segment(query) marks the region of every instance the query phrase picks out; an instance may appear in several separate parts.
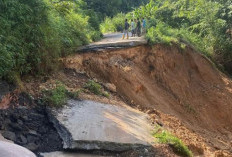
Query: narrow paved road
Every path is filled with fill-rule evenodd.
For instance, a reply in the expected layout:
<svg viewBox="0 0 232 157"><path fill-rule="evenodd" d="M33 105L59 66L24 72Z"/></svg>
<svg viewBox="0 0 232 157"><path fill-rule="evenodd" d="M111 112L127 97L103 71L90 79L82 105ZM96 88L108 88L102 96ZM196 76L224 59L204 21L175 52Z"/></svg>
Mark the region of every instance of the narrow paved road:
<svg viewBox="0 0 232 157"><path fill-rule="evenodd" d="M123 33L111 33L109 34L105 34L102 40L99 41L91 44L89 45L101 45L106 44L121 43L128 43L135 42L146 43L146 41L144 37L131 37L131 32L129 35L129 39L126 39L126 36L124 40L122 40Z"/></svg>
<svg viewBox="0 0 232 157"><path fill-rule="evenodd" d="M77 52L85 52L96 51L100 51L108 49L117 49L129 47L133 47L141 45L144 45L148 43L144 37L131 37L131 34L129 34L129 39L127 39L125 38L124 40L122 39L123 33L111 33L109 34L105 34L102 40L90 44L79 48L78 47Z"/></svg>

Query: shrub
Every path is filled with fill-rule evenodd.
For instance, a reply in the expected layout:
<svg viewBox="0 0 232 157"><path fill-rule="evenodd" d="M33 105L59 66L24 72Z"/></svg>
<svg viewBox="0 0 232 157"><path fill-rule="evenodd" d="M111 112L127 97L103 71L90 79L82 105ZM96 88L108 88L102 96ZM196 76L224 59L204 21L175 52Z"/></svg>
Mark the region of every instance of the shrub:
<svg viewBox="0 0 232 157"><path fill-rule="evenodd" d="M177 35L178 37L178 30L172 29L168 26L161 22L157 23L156 27L154 27L154 26L148 29L148 33L147 33L146 37L151 44L159 43L163 43L168 44L172 42L178 42Z"/></svg>
<svg viewBox="0 0 232 157"><path fill-rule="evenodd" d="M175 152L180 155L186 157L192 157L193 155L191 151L189 150L187 146L185 146L183 142L179 139L168 132L166 131L161 131L163 132L154 134L154 137L158 139L160 143L167 144L168 144L173 148L174 152Z"/></svg>
<svg viewBox="0 0 232 157"><path fill-rule="evenodd" d="M2 0L0 3L0 54L1 52L0 61L0 78L5 77L5 78L12 77L11 74L16 72L20 75L28 74L29 73L37 75L38 74L45 74L57 69L58 65L58 58L66 55L72 53L75 48L77 47L99 39L101 35L100 31L92 27L89 21L90 17L80 8L79 2L64 1L54 2L54 0ZM94 22L93 18L90 19Z"/></svg>
<svg viewBox="0 0 232 157"><path fill-rule="evenodd" d="M231 47L232 49L232 42L228 35L225 34L226 30L230 28L232 12L231 2L222 0L218 1L208 1L200 0L196 1L182 0L172 0L156 1L150 0L150 3L141 6L133 11L134 15L139 18L146 17L148 22L148 29L147 38L152 44L157 43L163 43L170 44L173 42L178 42L182 40L186 41L191 44L202 53L207 56L219 65L224 65L224 67L227 71L231 72L232 62Z"/></svg>
<svg viewBox="0 0 232 157"><path fill-rule="evenodd" d="M112 18L108 17L106 17L104 21L100 26L101 32L104 33L120 32L123 31L124 23L125 19L129 17L129 13L128 15L121 13L118 14Z"/></svg>
<svg viewBox="0 0 232 157"><path fill-rule="evenodd" d="M85 88L89 90L91 92L97 95L100 95L108 98L110 95L109 93L103 90L101 85L100 84L95 82L96 81L90 80L85 84Z"/></svg>
<svg viewBox="0 0 232 157"><path fill-rule="evenodd" d="M43 91L42 93L43 95L42 99L43 103L47 104L54 107L61 107L66 104L66 103L69 98L74 99L76 99L82 91L83 90L80 90L73 92L68 91L64 85L62 83L58 82L57 81L56 88Z"/></svg>
<svg viewBox="0 0 232 157"><path fill-rule="evenodd" d="M101 93L101 87L102 89L101 85L92 80L90 80L85 84L85 88L86 88L93 93L97 95L101 95L102 91Z"/></svg>
<svg viewBox="0 0 232 157"><path fill-rule="evenodd" d="M56 88L49 90L43 92L44 96L43 97L44 102L45 102L52 106L57 107L61 107L66 103L68 98L67 94L67 90L66 89L63 85L59 84Z"/></svg>

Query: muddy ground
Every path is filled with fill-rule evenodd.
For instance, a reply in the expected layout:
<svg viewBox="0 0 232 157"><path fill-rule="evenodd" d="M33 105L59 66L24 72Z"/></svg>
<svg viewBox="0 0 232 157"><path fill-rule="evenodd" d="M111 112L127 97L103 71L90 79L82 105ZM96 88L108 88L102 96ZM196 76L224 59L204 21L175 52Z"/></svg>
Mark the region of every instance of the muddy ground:
<svg viewBox="0 0 232 157"><path fill-rule="evenodd" d="M27 148L35 153L38 157L42 157L39 152L49 152L60 151L71 152L81 154L90 154L104 156L131 157L138 157L142 156L147 157L151 157L155 156L160 157L166 156L168 157L172 157L176 156L168 145L154 145L153 147L139 148L139 149L122 152L116 152L101 150L91 150L87 151L79 150L64 150L62 141L54 126L49 117L49 110L45 104L41 104L39 100L41 95L41 91L45 89L50 89L56 86L56 82L59 81L63 82L66 85L67 89L74 91L78 89L83 88L86 82L90 79L87 75L82 73L78 73L74 70L70 69L65 69L51 76L44 81L44 78L35 79L31 77L27 78L24 84L25 89L31 92L25 93L20 91L16 89L6 93L6 95L2 97L9 103L5 103L0 112L0 132L3 136L5 138L12 141L17 144ZM118 97L117 94L108 90L110 94L110 99L102 96L97 96L87 91L81 93L79 99L89 99L99 101L105 103L120 104L124 103L121 98ZM41 86L37 86L38 83Z"/></svg>
<svg viewBox="0 0 232 157"><path fill-rule="evenodd" d="M57 80L61 82L71 91L75 91L83 88L85 84L89 79L93 79L98 82L110 93L110 97L97 96L86 90L79 95L80 99L86 99L98 101L103 103L118 104L126 104L149 114L152 120L182 139L187 146L192 150L195 156L231 156L232 150L232 119L231 115L232 107L232 83L230 78L218 71L210 61L190 47L183 49L175 45L171 46L157 45L153 47L142 46L119 50L78 54L63 59L63 63L66 68L49 76L42 79L38 78L28 77L23 78L24 89L34 97L39 99L41 90L55 88ZM175 156L170 147L160 145L155 148L164 154L162 156ZM124 156L132 155L140 152L132 151Z"/></svg>
<svg viewBox="0 0 232 157"><path fill-rule="evenodd" d="M222 155L229 156L232 152L232 119L231 115L232 107L232 83L230 79L222 73L205 57L191 47L181 48L176 45L169 46L161 45L157 45L153 47L143 46L112 51L105 50L101 52L79 54L75 54L64 59L65 67L74 69L80 72L85 72L90 76L102 82L114 84L117 90L117 94L127 100L127 103L150 114L153 119L163 124L169 130L183 140L196 155L205 156L209 156L214 155L218 156Z"/></svg>

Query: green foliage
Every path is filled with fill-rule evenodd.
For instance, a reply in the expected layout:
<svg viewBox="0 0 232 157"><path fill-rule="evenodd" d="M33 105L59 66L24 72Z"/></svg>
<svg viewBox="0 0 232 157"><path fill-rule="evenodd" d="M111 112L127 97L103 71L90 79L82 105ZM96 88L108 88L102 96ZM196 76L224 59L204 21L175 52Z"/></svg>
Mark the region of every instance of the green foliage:
<svg viewBox="0 0 232 157"><path fill-rule="evenodd" d="M168 132L166 131L161 131L163 132L154 134L154 137L158 139L160 143L167 144L169 144L172 148L174 151L175 152L180 155L186 157L192 157L193 155L191 151L189 150L187 146L185 146L183 142L179 139Z"/></svg>
<svg viewBox="0 0 232 157"><path fill-rule="evenodd" d="M81 1L76 2L70 1L41 0L32 0L28 1L24 0L2 0L0 3L0 54L1 52L0 61L0 77L12 78L11 74L16 72L20 75L29 73L34 74L44 74L56 70L59 57L69 54L77 47L99 39L101 36L100 30L94 29L98 26L93 27L91 22L95 19L88 17L89 11L82 11L82 5Z"/></svg>
<svg viewBox="0 0 232 157"><path fill-rule="evenodd" d="M61 107L67 103L68 98L75 99L77 98L82 91L83 90L80 90L73 92L68 91L64 85L62 83L58 82L57 81L56 86L54 89L44 90L42 93L43 97L42 98L43 103L45 103L54 107Z"/></svg>
<svg viewBox="0 0 232 157"><path fill-rule="evenodd" d="M107 92L102 92L102 96L109 98L110 96L111 95Z"/></svg>
<svg viewBox="0 0 232 157"><path fill-rule="evenodd" d="M74 92L71 92L67 91L67 94L70 98L75 99L79 97L79 95L84 91L81 89Z"/></svg>
<svg viewBox="0 0 232 157"><path fill-rule="evenodd" d="M164 23L160 22L158 22L155 27L153 26L148 29L148 34L147 32L146 38L148 39L149 43L155 44L156 43L161 43L170 44L172 42L178 42L178 37L177 39L179 32L179 30L170 28L169 26Z"/></svg>
<svg viewBox="0 0 232 157"><path fill-rule="evenodd" d="M94 10L98 15L100 17L102 17L102 21L106 16L111 17L112 17L117 14L122 12L125 13L126 13L132 10L132 9L137 7L143 4L148 2L148 0L109 0L84 0L82 1L86 2L86 8Z"/></svg>
<svg viewBox="0 0 232 157"><path fill-rule="evenodd" d="M110 96L108 92L105 92L102 88L102 86L98 83L92 80L90 80L85 84L85 88L89 90L91 92L97 95L100 95L108 98Z"/></svg>
<svg viewBox="0 0 232 157"><path fill-rule="evenodd" d="M117 32L123 31L124 23L126 16L125 14L121 13L118 14L114 17L112 18L106 17L104 21L100 26L100 29L102 33Z"/></svg>
<svg viewBox="0 0 232 157"><path fill-rule="evenodd" d="M67 90L66 90L65 86L61 85L63 84L58 84L58 86L56 88L49 90L43 92L44 96L43 98L44 102L45 102L52 106L57 107L61 107L66 103L68 98L67 94Z"/></svg>
<svg viewBox="0 0 232 157"><path fill-rule="evenodd" d="M86 83L85 88L86 88L93 93L97 95L101 95L102 94L101 89L102 88L101 85L92 80L90 80Z"/></svg>
<svg viewBox="0 0 232 157"><path fill-rule="evenodd" d="M150 3L141 6L133 11L133 16L140 18L144 17L147 19L148 27L147 39L152 43L150 44L159 43L168 43L184 41L195 46L199 50L219 64L224 66L226 69L231 71L232 65L232 41L226 33L226 29L232 29L232 4L232 0L218 0L220 1L212 0L161 0L153 1L155 0L150 0Z"/></svg>

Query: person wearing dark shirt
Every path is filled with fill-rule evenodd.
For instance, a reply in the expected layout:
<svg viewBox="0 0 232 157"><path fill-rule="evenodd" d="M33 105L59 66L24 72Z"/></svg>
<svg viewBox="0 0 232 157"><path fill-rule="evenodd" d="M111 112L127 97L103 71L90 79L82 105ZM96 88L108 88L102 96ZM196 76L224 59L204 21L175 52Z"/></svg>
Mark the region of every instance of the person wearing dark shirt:
<svg viewBox="0 0 232 157"><path fill-rule="evenodd" d="M130 26L127 19L125 20L124 31L122 39L126 38L125 37L126 34L127 38L128 40L129 38L129 28Z"/></svg>
<svg viewBox="0 0 232 157"><path fill-rule="evenodd" d="M142 36L141 35L141 23L139 17L137 20L137 25L136 29L138 37Z"/></svg>

